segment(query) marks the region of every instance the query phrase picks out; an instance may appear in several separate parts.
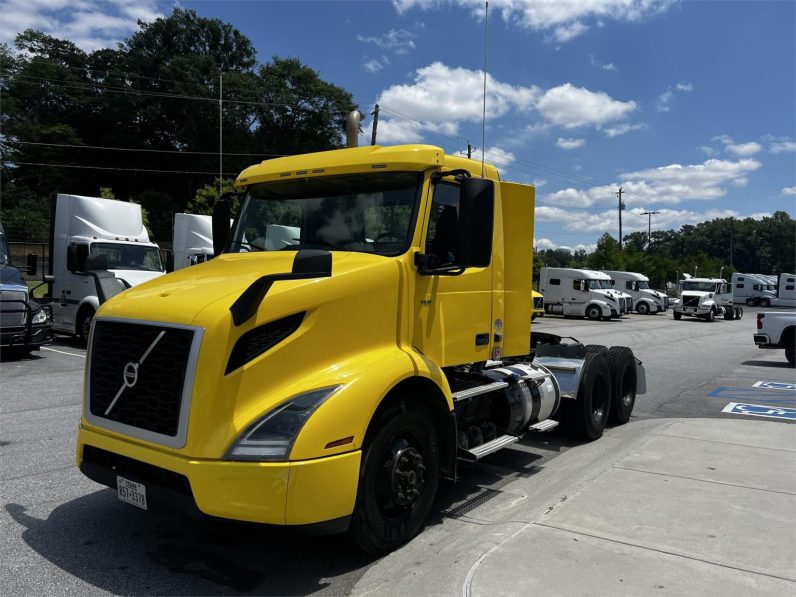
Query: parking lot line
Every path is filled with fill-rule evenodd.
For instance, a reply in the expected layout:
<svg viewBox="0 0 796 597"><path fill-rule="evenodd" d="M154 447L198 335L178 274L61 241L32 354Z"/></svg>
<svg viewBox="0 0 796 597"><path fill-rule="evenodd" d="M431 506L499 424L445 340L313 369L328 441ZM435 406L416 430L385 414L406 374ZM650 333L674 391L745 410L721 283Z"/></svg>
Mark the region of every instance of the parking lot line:
<svg viewBox="0 0 796 597"><path fill-rule="evenodd" d="M77 354L69 352L59 350L46 347L41 347L42 350L45 350L58 353L72 356L82 358L86 358L86 356L85 355Z"/></svg>

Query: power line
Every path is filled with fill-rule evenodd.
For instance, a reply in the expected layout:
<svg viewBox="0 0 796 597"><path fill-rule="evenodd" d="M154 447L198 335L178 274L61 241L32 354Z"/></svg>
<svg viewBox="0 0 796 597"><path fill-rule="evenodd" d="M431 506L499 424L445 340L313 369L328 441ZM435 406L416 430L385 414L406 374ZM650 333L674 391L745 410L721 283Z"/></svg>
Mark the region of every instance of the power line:
<svg viewBox="0 0 796 597"><path fill-rule="evenodd" d="M195 155L211 155L216 156L219 152L184 151L141 148L126 148L85 145L62 144L24 141L5 141L4 144L11 145L15 144L54 147L84 149L91 149L117 151L160 153L174 154ZM286 157L290 154L243 153L232 153L226 152L222 155L229 156L242 156L255 157L259 156L270 157Z"/></svg>
<svg viewBox="0 0 796 597"><path fill-rule="evenodd" d="M207 172L193 171L171 170L145 169L110 167L90 166L48 163L24 162L14 162L15 164L33 166L57 167L68 168L105 170L136 172L166 173L179 174L187 174L208 175L215 176L219 174L218 172ZM240 172L225 172L222 174L227 175L237 176Z"/></svg>

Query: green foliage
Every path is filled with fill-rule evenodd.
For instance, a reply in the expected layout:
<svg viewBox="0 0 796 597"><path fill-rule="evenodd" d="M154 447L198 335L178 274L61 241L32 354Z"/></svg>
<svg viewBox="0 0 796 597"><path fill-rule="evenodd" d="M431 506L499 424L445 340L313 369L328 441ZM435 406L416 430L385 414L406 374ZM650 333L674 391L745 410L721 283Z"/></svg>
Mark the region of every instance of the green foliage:
<svg viewBox="0 0 796 597"><path fill-rule="evenodd" d="M169 239L172 216L197 200L197 190L210 186L221 168L228 177L267 157L341 147L345 114L356 108L350 92L321 79L318 73L294 58L278 58L258 66L253 43L235 27L220 20L200 17L194 11L177 8L169 16L144 24L117 48L87 53L69 41L29 29L15 39L16 52L0 44L2 111L2 184L23 186L40 199L56 192L90 195L112 188L116 197L133 198L144 206L159 239ZM32 233L50 211L3 189L2 217L25 222ZM223 161L219 169L219 124L223 124ZM107 151L96 147L114 147L147 151ZM219 95L223 98L223 123L219 123ZM35 209L37 214L25 214L25 209ZM203 214L212 208L199 206Z"/></svg>
<svg viewBox="0 0 796 597"><path fill-rule="evenodd" d="M116 199L116 198L111 187L100 187L99 193L99 197L107 199Z"/></svg>
<svg viewBox="0 0 796 597"><path fill-rule="evenodd" d="M197 190L194 197L189 201L186 207L187 212L193 214L198 214L211 215L214 207L221 194L235 192L234 179L221 179L221 193L219 193L219 178L216 178L213 184L206 184ZM232 204L234 214L239 206L237 199Z"/></svg>

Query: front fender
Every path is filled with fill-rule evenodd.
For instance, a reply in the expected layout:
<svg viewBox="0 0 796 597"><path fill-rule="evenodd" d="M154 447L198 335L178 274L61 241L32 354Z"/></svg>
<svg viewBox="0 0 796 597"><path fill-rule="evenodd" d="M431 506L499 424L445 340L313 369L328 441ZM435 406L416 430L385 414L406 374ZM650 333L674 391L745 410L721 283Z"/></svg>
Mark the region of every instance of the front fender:
<svg viewBox="0 0 796 597"><path fill-rule="evenodd" d="M587 307L587 308L592 305L597 305L601 309L603 316L610 316L612 308L610 304L605 301L597 300L592 299ZM619 308L618 303L613 309L618 312Z"/></svg>
<svg viewBox="0 0 796 597"><path fill-rule="evenodd" d="M436 385L445 399L449 410L453 410L450 388L441 369L418 353L408 353L397 347L386 347L380 350L373 350L361 353L340 364L340 371L346 371L343 387L319 407L305 424L298 436L290 454L290 461L319 458L360 449L372 418L381 403L394 387L405 380L414 377L426 378ZM341 441L348 438L352 439L343 445L327 448L330 443Z"/></svg>

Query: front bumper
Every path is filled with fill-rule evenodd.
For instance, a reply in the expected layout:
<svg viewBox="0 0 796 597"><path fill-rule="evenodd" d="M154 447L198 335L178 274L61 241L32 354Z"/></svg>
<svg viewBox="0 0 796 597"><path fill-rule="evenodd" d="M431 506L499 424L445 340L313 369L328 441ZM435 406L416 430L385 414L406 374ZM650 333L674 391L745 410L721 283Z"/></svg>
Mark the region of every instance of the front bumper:
<svg viewBox="0 0 796 597"><path fill-rule="evenodd" d="M21 347L36 349L43 345L51 343L53 337L52 324L40 326L31 326L29 330L27 326L14 328L3 328L0 332L0 346L12 348Z"/></svg>
<svg viewBox="0 0 796 597"><path fill-rule="evenodd" d="M91 479L115 489L118 475L145 485L150 507L177 509L186 513L276 525L315 525L347 519L352 514L356 498L361 456L360 451L306 461L288 462L237 462L186 458L80 426L76 454L77 463L83 473ZM346 530L332 526L331 531Z"/></svg>

